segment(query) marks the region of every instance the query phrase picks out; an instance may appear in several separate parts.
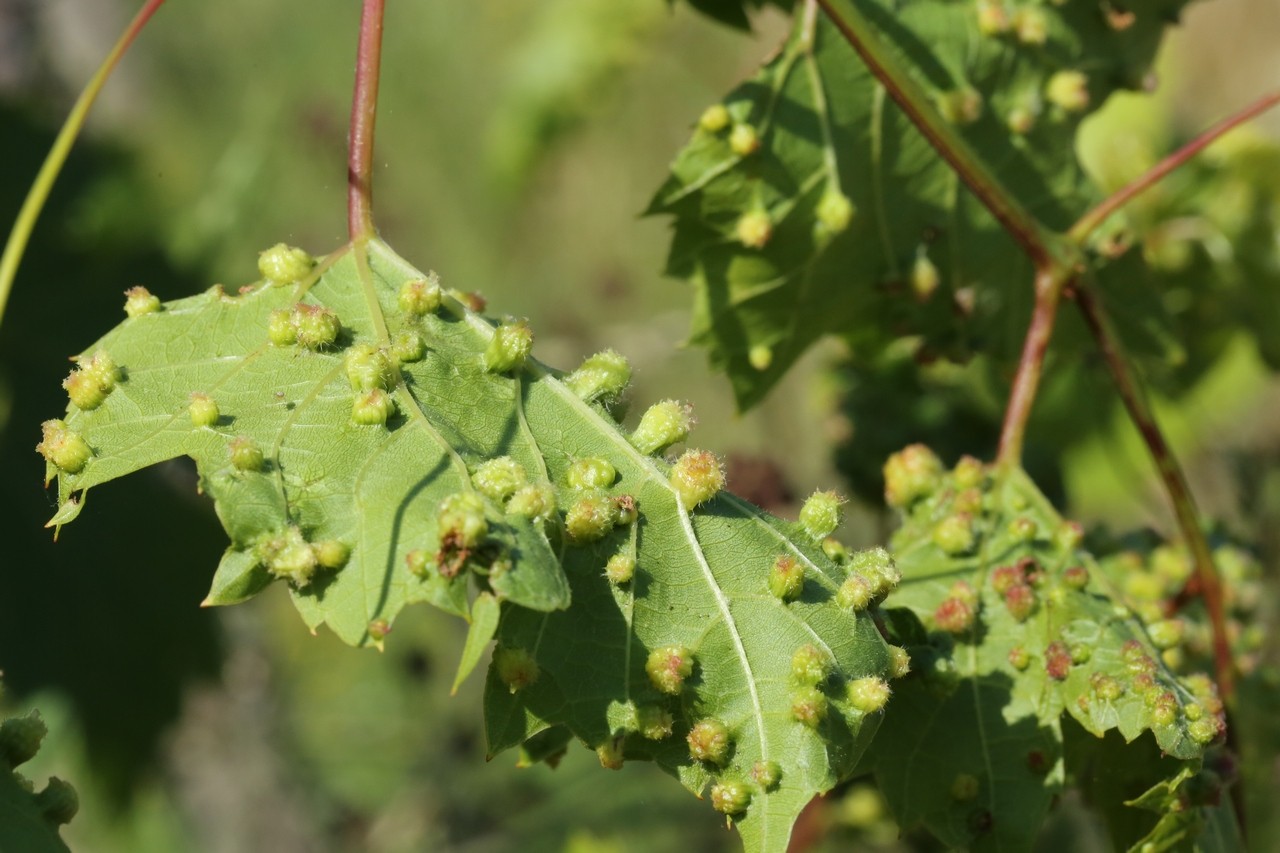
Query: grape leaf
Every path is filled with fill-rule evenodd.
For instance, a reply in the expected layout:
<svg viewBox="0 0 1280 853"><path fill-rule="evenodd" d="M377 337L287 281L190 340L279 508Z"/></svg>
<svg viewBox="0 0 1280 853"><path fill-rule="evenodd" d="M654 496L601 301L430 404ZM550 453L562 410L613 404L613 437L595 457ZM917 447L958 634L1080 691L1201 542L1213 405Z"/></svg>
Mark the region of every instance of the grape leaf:
<svg viewBox="0 0 1280 853"><path fill-rule="evenodd" d="M807 802L851 772L881 716L846 702L845 679L877 679L888 670L888 651L870 616L837 607L834 593L849 571L826 556L809 534L713 487L702 495L672 473L687 470L639 451L608 415L610 370L627 372L612 353L565 378L532 360L511 359L507 343L528 332L520 323L495 324L468 309L465 294L446 293L379 241L355 244L286 279L272 278L270 256L284 264L289 252L264 252L264 280L230 295L221 288L161 306L142 292L130 292L132 316L85 351L67 387L74 401L64 422L48 422L42 447L58 480L60 524L75 516L64 508L101 484L176 455L190 456L232 542L214 577L207 604L241 602L272 582L284 582L308 626L326 625L348 643L381 645L402 607L420 600L465 617L476 594L501 602L497 650L487 678L486 720L491 753L522 744L559 725L608 757L653 758L699 795L711 784L713 802L737 821L748 850L784 850L793 821ZM810 646L830 667L820 703L831 711L809 726L793 714L792 656ZM685 738L696 723L709 718L724 726L725 749L695 762ZM798 598L783 600L768 590L770 567L784 558L806 576ZM651 654L678 648L689 668L672 683L652 674ZM608 580L604 564L618 553L634 560L633 578ZM475 618L487 632L493 615L483 607Z"/></svg>
<svg viewBox="0 0 1280 853"><path fill-rule="evenodd" d="M9 718L0 723L0 850L36 853L58 853L69 849L59 835L58 827L71 819L78 807L78 798L69 784L52 777L40 792L36 792L32 783L15 769L34 756L46 732L46 728L38 712L33 711L22 717Z"/></svg>
<svg viewBox="0 0 1280 853"><path fill-rule="evenodd" d="M1030 262L890 99L835 28L811 7L798 17L791 40L756 76L726 96L725 113L707 112L647 211L675 217L667 273L692 282L695 292L691 341L707 347L712 364L728 372L740 407L756 403L796 359L824 333L840 334L859 352L874 352L902 335L919 335L927 352L963 359L978 349L1006 359L1016 357L1029 313L1032 294ZM1118 87L1134 87L1142 82L1167 21L1177 14L1184 0L1148 0L1126 6L1131 16L1119 21L1088 5L969 3L915 0L906 3L858 3L889 51L895 52L1014 198L1048 229L1063 229L1087 208L1095 193L1075 157L1073 139L1080 120ZM1141 352L1170 358L1155 293L1138 274L1110 275L1103 269L1104 286L1132 310L1131 343ZM978 22L985 9L999 16L1001 32L982 35Z"/></svg>
<svg viewBox="0 0 1280 853"><path fill-rule="evenodd" d="M1079 547L1079 529L1062 520L1022 471L989 472L969 458L944 477L935 457L918 445L893 458L885 469L892 503L906 507L904 525L892 541L903 582L887 603L908 612L891 610L890 635L907 647L915 674L904 679L870 752L876 776L901 825L923 823L947 844L977 850L1028 850L1070 767L1064 761L1062 718L1065 714L1097 738L1115 729L1127 743L1150 733L1162 751L1182 763L1195 761L1220 733L1222 707L1207 681L1182 681L1163 663L1150 627L1126 607L1090 555Z"/></svg>

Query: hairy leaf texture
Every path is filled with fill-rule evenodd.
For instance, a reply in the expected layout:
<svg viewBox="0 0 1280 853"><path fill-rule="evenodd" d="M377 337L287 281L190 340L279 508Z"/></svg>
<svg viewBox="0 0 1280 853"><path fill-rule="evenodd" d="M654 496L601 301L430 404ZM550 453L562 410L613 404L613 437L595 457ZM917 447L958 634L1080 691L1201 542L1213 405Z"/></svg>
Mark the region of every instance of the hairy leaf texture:
<svg viewBox="0 0 1280 853"><path fill-rule="evenodd" d="M497 632L485 704L491 752L572 732L612 766L631 758L655 760L697 794L710 787L713 803L737 823L749 850L784 850L793 821L807 802L849 774L881 716L846 702L847 681L877 678L888 669L888 651L869 615L837 607L834 594L847 575L808 534L724 492L719 462L711 454L688 451L674 464L639 451L611 418L606 407L627 367L618 353L604 353L567 378L526 357L531 332L523 322L486 320L377 240L333 253L295 283L258 282L232 294L220 288L132 315L81 355L76 385L110 389L47 426L42 447L59 482L58 525L73 521L97 486L168 458L191 456L231 540L206 603L244 601L273 581L285 584L308 626L327 625L348 643L382 645L402 607L421 600L474 621L460 677ZM829 695L829 713L810 726L793 714L792 657L808 646L826 662L828 679L809 688ZM803 570L800 594L784 601L769 592L768 575L778 559ZM265 267L287 280L298 270L298 257L277 246ZM605 577L605 565L619 553L635 561L631 577ZM713 734L695 759L689 739L694 730Z"/></svg>
<svg viewBox="0 0 1280 853"><path fill-rule="evenodd" d="M1030 262L888 96L827 18L809 8L799 11L792 37L758 74L725 97L729 121L702 122L674 161L671 176L655 195L648 213L672 215L675 229L666 271L695 285L692 341L707 347L712 364L727 371L741 407L753 405L806 349L825 333L841 335L860 353L874 353L894 338L917 335L925 352L959 358L978 351L1015 359L1032 300ZM859 2L858 8L1012 197L1049 229L1065 229L1097 195L1077 161L1072 143L1081 119L1118 88L1141 85L1165 25L1178 14L1184 0L1150 0L1128 5L1122 22L1094 4L1014 4L912 0L902 3ZM1131 269L1119 275L1102 274L1104 287L1133 311L1132 343L1148 353L1167 355L1155 292Z"/></svg>
<svg viewBox="0 0 1280 853"><path fill-rule="evenodd" d="M888 601L890 635L910 652L913 673L901 681L893 709L874 742L869 763L901 825L924 824L948 845L975 850L1029 850L1052 802L1075 771L1063 746L1063 715L1096 738L1115 731L1127 742L1153 739L1160 752L1174 759L1164 771L1170 777L1189 765L1194 771L1206 745L1221 737L1223 708L1207 678L1181 680L1163 661L1157 620L1143 621L1080 544L1079 528L1062 520L1022 471L988 471L969 458L945 475L925 448L916 446L895 457L886 469L892 502L904 509L904 524L891 545L904 580ZM903 471L916 472L915 479L902 480Z"/></svg>

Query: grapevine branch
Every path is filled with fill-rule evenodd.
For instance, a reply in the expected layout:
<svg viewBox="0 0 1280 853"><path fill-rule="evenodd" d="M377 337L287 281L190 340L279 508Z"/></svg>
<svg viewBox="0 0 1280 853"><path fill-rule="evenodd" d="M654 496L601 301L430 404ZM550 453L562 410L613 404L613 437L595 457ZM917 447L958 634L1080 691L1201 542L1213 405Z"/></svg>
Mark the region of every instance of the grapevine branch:
<svg viewBox="0 0 1280 853"><path fill-rule="evenodd" d="M1239 111L1214 125L1168 156L1145 173L1114 193L1084 215L1067 231L1067 236L1077 244L1081 243L1098 227L1126 204L1231 130L1280 103L1280 89L1263 96Z"/></svg>
<svg viewBox="0 0 1280 853"><path fill-rule="evenodd" d="M1135 371L1129 361L1104 309L1092 288L1081 282L1073 287L1075 300L1103 356L1112 379L1130 417L1142 436L1171 500L1180 531L1192 555L1196 581L1210 617L1217 686L1223 698L1230 701L1234 687L1234 669L1226 627L1223 590L1214 566L1208 542L1200 522L1194 500L1183 471L1160 429Z"/></svg>
<svg viewBox="0 0 1280 853"><path fill-rule="evenodd" d="M385 0L363 0L349 135L348 179L348 224L349 236L352 241L367 239L374 235L372 208L373 152L381 58L383 23Z"/></svg>
<svg viewBox="0 0 1280 853"><path fill-rule="evenodd" d="M41 211L78 135L82 129L89 112L110 75L142 29L166 0L146 0L81 93L58 134L27 195L11 230L0 260L0 321L3 318L9 294L21 260Z"/></svg>

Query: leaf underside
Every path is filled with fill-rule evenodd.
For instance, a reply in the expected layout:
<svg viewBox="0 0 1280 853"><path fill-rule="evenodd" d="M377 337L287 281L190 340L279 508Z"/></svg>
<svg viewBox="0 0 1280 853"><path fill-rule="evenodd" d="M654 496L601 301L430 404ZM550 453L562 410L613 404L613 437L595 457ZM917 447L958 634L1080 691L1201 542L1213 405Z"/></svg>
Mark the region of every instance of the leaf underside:
<svg viewBox="0 0 1280 853"><path fill-rule="evenodd" d="M757 75L724 98L732 123L719 131L699 127L673 164L671 176L655 195L648 212L675 217L667 273L693 283L695 294L691 340L706 347L712 364L728 372L741 407L755 404L803 352L823 334L841 335L857 353L872 354L897 337L918 335L925 352L962 359L979 350L1015 362L1032 301L1031 263L903 114L824 15L798 14L792 38ZM1096 196L1074 153L1078 123L1117 89L1141 87L1164 29L1185 4L1182 0L1149 0L1124 5L1132 17L1118 20L1091 3L1004 5L1010 21L1004 33L982 36L975 4L933 0L857 3L888 50L896 54L939 107L974 92L977 117L954 125L1014 198L1049 229L1065 229ZM1141 353L1171 359L1161 303L1138 264L1113 274L1101 269L1103 288L1126 310L1132 346ZM1047 101L1046 86L1054 73L1075 70L1087 75L1088 106L1069 111ZM856 212L844 230L824 230L818 210L825 195L838 192L851 200ZM767 212L773 231L763 247L745 246L737 232L738 219L749 211ZM1044 43L1022 42L1013 22L1024 9L1044 17ZM741 123L755 128L760 149L743 155L732 148L732 128ZM927 259L937 273L937 284L926 294L914 290L913 274L919 259ZM1016 110L1027 111L1031 127L1020 133L1009 127ZM1063 330L1058 346L1085 338Z"/></svg>
<svg viewBox="0 0 1280 853"><path fill-rule="evenodd" d="M901 825L923 824L949 846L977 850L1030 850L1056 796L1078 772L1063 745L1063 714L1098 739L1115 730L1126 742L1153 740L1168 760L1155 772L1173 776L1196 766L1205 746L1188 733L1188 717L1213 699L1197 695L1165 666L1144 625L1127 607L1089 554L1069 540L1073 534L1024 473L1017 471L978 487L960 488L950 476L933 495L913 503L892 545L903 576L902 584L886 603L891 636L911 652L913 673L898 682L898 695L866 759ZM975 543L960 553L947 553L934 538L941 522L967 512ZM967 630L943 630L940 626L956 598L970 601L975 616ZM1018 612L1005 591L1013 578L1028 590L1032 608ZM1160 696L1174 711L1164 723L1153 720L1154 701ZM1140 743L1106 755L1110 763L1129 753L1145 754ZM1024 651L1023 668L1014 663Z"/></svg>
<svg viewBox="0 0 1280 853"><path fill-rule="evenodd" d="M257 283L232 296L219 287L127 320L85 351L82 364L101 350L119 366L120 382L101 405L87 412L70 405L66 424L86 440L93 454L79 473L58 472L59 522L69 521L94 487L169 458L190 456L231 540L206 603L241 602L274 581L262 544L292 537L306 543L337 542L350 551L340 569L319 568L306 583L290 582L290 594L308 627L327 625L347 643L378 645L404 605L424 601L468 619L476 593L500 600L499 646L533 654L537 679L514 693L493 664L485 700L491 754L566 729L593 749L618 742L626 758L653 759L697 794L717 780L745 780L757 761L778 762L782 780L773 791L752 787L750 803L734 816L748 850L784 850L795 818L808 801L850 773L880 717L843 706L842 679L883 674L888 652L870 616L837 608L833 594L847 574L795 525L776 519L724 492L692 511L682 506L668 480L669 463L637 452L602 407L581 401L552 371L532 361L510 373L487 372L483 360L494 326L447 293L441 311L418 318L398 309L400 285L424 277L379 241L336 252L296 287ZM472 473L483 460L503 456L517 460L532 482L552 485L561 511L544 524L508 514L502 502L485 498L487 558L450 579L433 558L443 550L437 512L446 496L473 492ZM396 410L385 425L357 425L343 356L359 344L383 347L404 333L420 333L429 348L423 360L400 363L391 390ZM568 465L587 456L607 459L618 472L607 496L634 498L639 519L589 544L574 543L561 528L562 511L581 497L565 484ZM815 729L796 722L791 713L790 657L802 645L815 645L833 662L832 713ZM316 350L268 343L270 314L301 303L331 309L342 323L336 344ZM658 692L644 670L650 650L683 645L694 657L693 673L674 696ZM723 721L733 744L722 767L691 760L684 735L703 717ZM766 580L774 560L785 553L805 566L808 577L801 598L786 604L769 593ZM671 734L648 741L637 732L636 707L671 715ZM633 553L638 567L632 582L615 586L602 573L609 556ZM247 439L264 451L261 470L242 470L231 463L233 442ZM195 426L188 410L193 392L214 400L220 416L214 426ZM406 558L415 551L431 556L427 570L414 574ZM493 626L487 605L476 627L478 643Z"/></svg>

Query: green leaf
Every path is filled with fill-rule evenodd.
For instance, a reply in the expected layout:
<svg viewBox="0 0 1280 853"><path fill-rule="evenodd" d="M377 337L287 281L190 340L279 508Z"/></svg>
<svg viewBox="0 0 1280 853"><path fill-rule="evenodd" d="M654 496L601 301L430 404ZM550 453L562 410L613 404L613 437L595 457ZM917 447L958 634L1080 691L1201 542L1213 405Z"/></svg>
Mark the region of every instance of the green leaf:
<svg viewBox="0 0 1280 853"><path fill-rule="evenodd" d="M497 631L500 613L500 603L494 595L487 593L480 593L473 602L470 617L471 621L455 678L451 690L451 694L456 694L458 689L478 664L485 650Z"/></svg>
<svg viewBox="0 0 1280 853"><path fill-rule="evenodd" d="M792 823L808 801L850 774L880 718L847 705L844 682L886 673L889 655L870 615L840 609L833 594L848 574L799 529L715 488L673 487L669 463L640 453L599 405L581 401L552 371L530 359L498 373L485 368L494 324L465 308L461 294L446 293L440 313L414 315L399 308L402 285L427 279L381 242L371 240L324 258L309 277L293 285L254 284L231 296L219 288L127 320L86 351L106 353L119 368L114 389L94 410L69 409L64 428L81 436L93 453L79 472L57 472L62 505L109 481L176 455L190 456L231 540L206 603L230 603L248 598L272 580L285 583L307 626L327 625L348 643L380 645L403 606L421 601L476 621L461 672L473 665L500 605L499 645L487 680L486 719L491 754L566 730L603 754L655 760L697 794L722 782L749 786L750 800L730 809L749 850L785 850ZM815 646L831 665L828 715L812 729L792 714L791 657L802 646ZM705 717L723 722L732 746L718 764L693 761L685 735ZM651 651L680 646L692 657L689 675L670 692L659 692L645 667ZM781 556L803 567L806 578L800 598L786 603L769 592L766 577ZM567 472L577 459L606 459L614 480L594 490L572 489ZM513 477L547 499L533 521L514 512ZM220 413L213 426L196 426L188 410L192 393L208 395ZM603 574L610 555L634 556L634 578L617 586ZM389 361L403 336L417 334L428 346L421 360ZM781 777L775 788L748 781L757 762L776 762ZM585 506L599 507L607 523L563 525ZM288 336L326 336L340 323L333 344L288 345ZM386 411L384 393L395 405L385 424L355 422ZM715 481L715 459L694 454ZM678 495L713 496L691 508Z"/></svg>
<svg viewBox="0 0 1280 853"><path fill-rule="evenodd" d="M0 723L0 850L36 853L63 853L69 849L59 836L58 827L69 820L76 810L78 801L74 792L65 782L52 777L40 793L16 768L34 756L46 731L39 714L34 711L25 716L7 719Z"/></svg>
<svg viewBox="0 0 1280 853"><path fill-rule="evenodd" d="M756 76L725 97L731 123L720 129L697 128L648 210L675 217L668 272L695 285L692 341L707 347L712 364L728 372L740 407L754 405L800 355L825 333L842 335L861 353L873 352L902 335L919 336L925 352L962 359L978 349L1008 359L1018 352L1032 297L1031 263L903 114L824 15L801 14L790 41ZM1045 36L1043 44L1024 43L1014 31L982 36L975 4L914 0L903 3L859 2L858 9L942 112L960 113L952 127L986 163L1008 194L1049 229L1064 229L1096 197L1072 150L1079 121L1117 88L1140 85L1168 19L1175 17L1184 0L1150 0L1125 7L1135 15L1129 27L1113 30L1095 6L1023 4L1007 14L1042 16ZM1132 334L1143 350L1164 353L1158 334L1161 305L1140 276L1107 276L1107 289L1142 313ZM1069 111L1046 99L1054 73L1085 71L1088 107ZM758 150L735 138L740 126L754 129ZM767 217L768 226L743 229L746 215ZM1031 127L1013 130L1023 110Z"/></svg>
<svg viewBox="0 0 1280 853"><path fill-rule="evenodd" d="M977 850L1027 850L1072 767L1065 763L1062 730L1064 714L1096 738L1115 730L1129 743L1150 733L1163 753L1186 762L1199 758L1204 746L1192 736L1194 718L1215 720L1222 707L1198 685L1183 682L1165 666L1143 623L1126 607L1090 555L1079 548L1079 531L1062 520L1022 471L986 471L969 458L951 474L918 479L921 489L905 490L896 475L905 459L915 459L915 471L928 471L924 448L911 448L886 467L896 504L906 504L904 524L892 544L904 580L887 603L909 610L889 623L891 638L906 645L914 673L903 680L870 754L883 792L902 825L924 824L946 844Z"/></svg>

